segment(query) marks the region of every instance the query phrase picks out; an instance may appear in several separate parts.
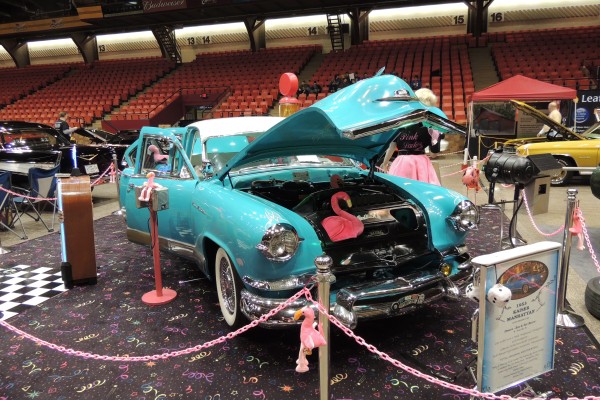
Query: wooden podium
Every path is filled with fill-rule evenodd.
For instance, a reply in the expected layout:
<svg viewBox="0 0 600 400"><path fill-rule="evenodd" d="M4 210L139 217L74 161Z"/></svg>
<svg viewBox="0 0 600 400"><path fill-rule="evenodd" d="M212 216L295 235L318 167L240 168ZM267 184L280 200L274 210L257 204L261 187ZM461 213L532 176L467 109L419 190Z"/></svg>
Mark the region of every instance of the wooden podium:
<svg viewBox="0 0 600 400"><path fill-rule="evenodd" d="M61 270L65 287L70 288L74 285L85 284L96 284L97 278L94 235L93 224L93 211L90 180L88 176L74 176L58 177L58 204L63 216L63 220L61 224L61 247L62 259Z"/></svg>

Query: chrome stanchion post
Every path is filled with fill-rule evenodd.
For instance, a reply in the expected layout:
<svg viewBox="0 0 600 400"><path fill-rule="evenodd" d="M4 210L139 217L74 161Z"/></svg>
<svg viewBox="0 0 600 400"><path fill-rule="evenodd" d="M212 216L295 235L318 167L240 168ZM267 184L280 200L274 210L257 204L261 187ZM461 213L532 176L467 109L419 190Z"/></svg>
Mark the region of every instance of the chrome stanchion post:
<svg viewBox="0 0 600 400"><path fill-rule="evenodd" d="M319 324L322 330L322 334L326 341L327 345L319 347L319 368L320 390L320 400L328 400L329 385L330 377L329 371L330 357L330 327L328 317L320 311L319 316ZM331 268L333 261L330 256L324 254L316 258L314 262L317 268L317 273L316 277L318 285L318 300L324 309L329 311L330 307L330 285L335 281L335 277L331 274Z"/></svg>
<svg viewBox="0 0 600 400"><path fill-rule="evenodd" d="M122 207L120 195L120 177L119 173L117 157L116 153L113 152L112 157L113 166L115 173L115 178L116 190L118 198L119 209L113 212L112 214L115 215L121 215L123 214L122 209Z"/></svg>
<svg viewBox="0 0 600 400"><path fill-rule="evenodd" d="M576 188L569 188L567 191L567 208L564 229L562 248L562 255L560 279L558 289L557 326L569 328L582 327L585 323L584 319L570 310L566 309L565 303L566 301L566 294L570 255L572 240L572 235L569 230L573 221L573 214L576 203L576 198L578 191Z"/></svg>

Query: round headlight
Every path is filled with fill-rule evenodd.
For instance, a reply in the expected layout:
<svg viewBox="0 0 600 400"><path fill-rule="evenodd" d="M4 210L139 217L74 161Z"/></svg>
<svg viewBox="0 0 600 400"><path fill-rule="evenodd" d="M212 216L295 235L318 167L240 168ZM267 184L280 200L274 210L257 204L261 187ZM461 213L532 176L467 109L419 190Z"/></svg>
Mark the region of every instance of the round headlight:
<svg viewBox="0 0 600 400"><path fill-rule="evenodd" d="M265 257L271 261L281 262L289 260L294 255L298 248L299 242L298 236L294 228L288 224L283 223L281 224L277 224L269 228L265 233L260 243L256 247Z"/></svg>
<svg viewBox="0 0 600 400"><path fill-rule="evenodd" d="M468 200L462 200L456 207L453 213L449 218L449 220L455 229L462 231L472 230L477 228L479 221L479 211L475 204Z"/></svg>

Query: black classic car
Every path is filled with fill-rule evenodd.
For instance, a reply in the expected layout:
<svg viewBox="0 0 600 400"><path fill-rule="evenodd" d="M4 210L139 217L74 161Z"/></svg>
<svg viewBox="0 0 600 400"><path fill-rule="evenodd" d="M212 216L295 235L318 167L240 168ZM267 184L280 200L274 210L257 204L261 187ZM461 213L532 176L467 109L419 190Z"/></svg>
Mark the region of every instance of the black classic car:
<svg viewBox="0 0 600 400"><path fill-rule="evenodd" d="M19 121L0 121L0 170L13 172L13 183L19 184L27 182L27 176L29 169L33 167L50 169L59 164L61 173L71 173L74 167L78 167L82 174L88 174L91 180L95 179L107 170L113 161L113 154L116 154L119 165L123 154L128 144L113 144L109 142L110 136L100 139L100 135L83 129L74 132L74 137L90 135L98 140L89 140L84 144L78 144L70 140L51 126L36 123ZM108 181L108 173L105 177Z"/></svg>

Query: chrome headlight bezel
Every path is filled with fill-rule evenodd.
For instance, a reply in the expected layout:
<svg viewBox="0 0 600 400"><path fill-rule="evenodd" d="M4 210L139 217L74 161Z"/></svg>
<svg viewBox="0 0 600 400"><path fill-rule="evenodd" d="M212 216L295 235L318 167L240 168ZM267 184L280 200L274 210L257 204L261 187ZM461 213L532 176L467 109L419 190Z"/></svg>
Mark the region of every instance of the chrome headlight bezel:
<svg viewBox="0 0 600 400"><path fill-rule="evenodd" d="M286 223L277 223L266 230L260 243L255 246L268 260L275 262L285 262L292 258L298 250L300 239L294 227Z"/></svg>
<svg viewBox="0 0 600 400"><path fill-rule="evenodd" d="M477 229L479 222L480 217L479 210L475 204L469 200L463 200L457 205L448 220L453 227L455 229L459 231L464 232L472 230Z"/></svg>

